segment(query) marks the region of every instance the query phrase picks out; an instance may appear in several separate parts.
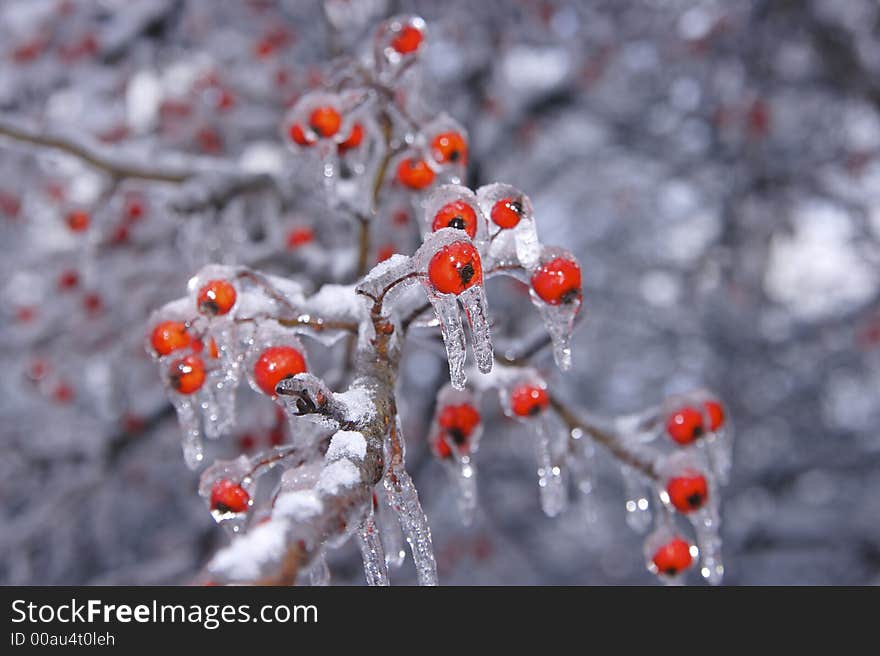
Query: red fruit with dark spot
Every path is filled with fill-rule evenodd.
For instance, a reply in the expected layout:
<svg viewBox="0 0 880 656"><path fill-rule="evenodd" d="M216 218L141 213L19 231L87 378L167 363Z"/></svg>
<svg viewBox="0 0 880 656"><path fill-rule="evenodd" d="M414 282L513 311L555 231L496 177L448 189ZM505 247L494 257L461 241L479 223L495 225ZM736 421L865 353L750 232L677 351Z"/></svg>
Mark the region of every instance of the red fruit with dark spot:
<svg viewBox="0 0 880 656"><path fill-rule="evenodd" d="M314 109L309 118L309 125L314 132L325 138L331 137L339 131L342 120L341 116L337 110L329 106L325 106Z"/></svg>
<svg viewBox="0 0 880 656"><path fill-rule="evenodd" d="M398 164L397 175L398 179L402 184L411 189L420 190L429 186L433 183L435 176L434 172L425 161L412 158L406 158Z"/></svg>
<svg viewBox="0 0 880 656"><path fill-rule="evenodd" d="M253 372L255 381L260 389L266 394L274 398L276 385L282 380L307 371L305 359L297 349L289 346L276 346L265 349L256 361Z"/></svg>
<svg viewBox="0 0 880 656"><path fill-rule="evenodd" d="M704 425L702 413L693 407L682 407L671 414L667 421L666 428L669 435L675 442L681 445L686 445L693 442L704 434Z"/></svg>
<svg viewBox="0 0 880 656"><path fill-rule="evenodd" d="M531 285L538 297L546 303L553 305L571 304L582 297L581 283L581 271L577 263L567 258L559 257L539 266L531 278Z"/></svg>
<svg viewBox="0 0 880 656"><path fill-rule="evenodd" d="M519 222L522 216L523 209L521 199L507 198L497 201L494 205L490 213L490 218L495 224L504 229L509 229L515 227Z"/></svg>
<svg viewBox="0 0 880 656"><path fill-rule="evenodd" d="M289 127L288 132L290 139L299 145L305 147L311 147L316 141L308 137L300 124L294 123Z"/></svg>
<svg viewBox="0 0 880 656"><path fill-rule="evenodd" d="M667 576L674 576L690 567L693 561L690 551L690 544L686 541L679 537L675 537L656 551L651 559L660 574Z"/></svg>
<svg viewBox="0 0 880 656"><path fill-rule="evenodd" d="M476 236L477 230L477 217L473 208L466 202L460 200L451 202L441 207L435 216L432 226L432 230L436 231L448 227L464 230L472 239Z"/></svg>
<svg viewBox="0 0 880 656"><path fill-rule="evenodd" d="M158 355L162 356L167 355L176 350L184 348L188 346L192 343L192 337L188 331L185 323L176 321L163 321L156 325L151 333L150 342L153 349Z"/></svg>
<svg viewBox="0 0 880 656"><path fill-rule="evenodd" d="M338 144L338 151L343 154L358 147L363 142L364 131L362 125L359 123L355 123L349 136L342 142Z"/></svg>
<svg viewBox="0 0 880 656"><path fill-rule="evenodd" d="M540 387L526 384L516 387L511 394L511 408L514 414L521 417L526 417L538 415L549 407L549 397L546 391Z"/></svg>
<svg viewBox="0 0 880 656"><path fill-rule="evenodd" d="M232 284L222 279L208 281L199 291L197 298L198 309L201 313L211 315L222 315L226 314L231 310L235 303L237 296L235 288Z"/></svg>
<svg viewBox="0 0 880 656"><path fill-rule="evenodd" d="M314 233L312 229L307 227L292 228L287 236L286 243L288 250L294 250L306 244L311 243L314 239Z"/></svg>
<svg viewBox="0 0 880 656"><path fill-rule="evenodd" d="M428 267L428 278L437 291L448 294L458 294L471 287L482 283L482 268L479 253L473 245L467 242L454 242L440 249L432 258Z"/></svg>
<svg viewBox="0 0 880 656"><path fill-rule="evenodd" d="M66 222L70 230L74 232L82 232L88 229L90 222L90 217L89 213L83 210L75 210L68 213L66 217Z"/></svg>
<svg viewBox="0 0 880 656"><path fill-rule="evenodd" d="M706 478L697 472L690 472L671 478L666 485L666 491L673 506L681 512L688 513L703 507L708 497L708 486Z"/></svg>
<svg viewBox="0 0 880 656"><path fill-rule="evenodd" d="M407 54L412 53L418 50L423 40L423 35L421 30L411 25L407 25L402 28L391 41L391 47L400 54Z"/></svg>
<svg viewBox="0 0 880 656"><path fill-rule="evenodd" d="M469 448L469 439L480 423L481 419L479 412L474 406L468 403L445 406L438 415L438 425L442 429L435 444L437 454L442 458L450 457L451 453L447 442L447 438L463 452L467 452Z"/></svg>
<svg viewBox="0 0 880 656"><path fill-rule="evenodd" d="M704 402L704 408L708 417L709 429L711 431L717 431L724 425L725 419L725 412L723 407L719 402L712 400Z"/></svg>
<svg viewBox="0 0 880 656"><path fill-rule="evenodd" d="M435 136L431 143L432 151L435 160L441 163L450 163L466 165L468 156L468 146L466 141L460 133L452 131L439 134Z"/></svg>
<svg viewBox="0 0 880 656"><path fill-rule="evenodd" d="M210 510L222 513L240 513L245 512L248 508L250 498L248 493L239 485L227 479L222 479L214 483L211 489L210 500Z"/></svg>
<svg viewBox="0 0 880 656"><path fill-rule="evenodd" d="M196 355L190 355L173 362L169 368L169 382L173 389L181 394L188 395L198 391L204 383L206 376L206 371L202 358Z"/></svg>

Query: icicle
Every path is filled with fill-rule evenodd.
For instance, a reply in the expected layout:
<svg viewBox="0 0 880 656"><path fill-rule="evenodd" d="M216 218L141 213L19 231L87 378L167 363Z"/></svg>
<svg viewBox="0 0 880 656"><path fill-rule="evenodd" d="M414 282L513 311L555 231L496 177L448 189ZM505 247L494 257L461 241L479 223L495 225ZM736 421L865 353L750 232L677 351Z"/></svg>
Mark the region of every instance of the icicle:
<svg viewBox="0 0 880 656"><path fill-rule="evenodd" d="M565 508L567 504L567 492L562 473L562 469L558 464L554 464L552 449L552 428L545 413L534 421L537 438L536 449L538 464L538 481L542 510L548 517L554 517L560 514Z"/></svg>
<svg viewBox="0 0 880 656"><path fill-rule="evenodd" d="M183 454L186 465L192 470L197 469L202 463L204 459L204 450L200 418L191 399L176 395L172 402L175 408L180 426L183 432L182 439Z"/></svg>
<svg viewBox="0 0 880 656"><path fill-rule="evenodd" d="M471 333L475 358L480 372L487 373L491 371L494 361L494 357L487 308L487 302L484 287L480 285L476 285L465 290L459 295L459 299L465 310Z"/></svg>
<svg viewBox="0 0 880 656"><path fill-rule="evenodd" d="M567 459L568 468L577 487L582 494L580 504L586 523L596 522L597 516L592 493L594 486L594 461L595 449L591 441L584 438L584 434L582 430L576 427L570 431L571 446Z"/></svg>
<svg viewBox="0 0 880 656"><path fill-rule="evenodd" d="M402 531L410 547L417 573L419 585L434 586L438 584L436 565L430 528L418 497L418 492L410 476L405 468L403 453L391 454L390 437L386 442L386 461L391 463L382 481L389 500L389 504L396 514ZM395 433L401 449L406 447L398 418L391 430Z"/></svg>
<svg viewBox="0 0 880 656"><path fill-rule="evenodd" d="M455 486L459 513L462 522L466 527L472 524L477 504L477 469L470 455L460 455L454 444L449 446L455 458L454 462L444 461L451 483Z"/></svg>
<svg viewBox="0 0 880 656"><path fill-rule="evenodd" d="M365 578L368 585L373 586L389 586L389 581L387 571L386 557L383 548L382 540L372 512L370 512L359 529L357 535L359 545L364 565Z"/></svg>
<svg viewBox="0 0 880 656"><path fill-rule="evenodd" d="M623 477L626 499L627 523L636 532L643 533L649 528L651 521L651 514L649 501L647 497L647 486L641 475L635 469L623 464L621 471Z"/></svg>
<svg viewBox="0 0 880 656"><path fill-rule="evenodd" d="M707 434L705 438L705 446L710 466L715 477L720 485L724 485L728 484L732 458L732 437L730 431L725 426L717 431Z"/></svg>
<svg viewBox="0 0 880 656"><path fill-rule="evenodd" d="M465 336L460 316L458 303L456 297L451 295L432 295L429 299L441 323L441 332L446 348L452 386L457 389L464 389L466 381L465 369L466 353Z"/></svg>
<svg viewBox="0 0 880 656"><path fill-rule="evenodd" d="M383 481L392 504L392 508L396 511L401 528L411 549L420 586L436 586L438 582L430 528L418 498L418 493L408 473L401 466L390 470Z"/></svg>
<svg viewBox="0 0 880 656"><path fill-rule="evenodd" d="M707 582L716 586L722 582L724 570L721 554L722 541L719 533L720 521L715 505L711 504L705 509L692 515L691 520L695 529L697 544L700 556L700 573Z"/></svg>
<svg viewBox="0 0 880 656"><path fill-rule="evenodd" d="M378 524L380 528L379 534L383 547L387 567L398 569L405 562L406 552L400 524L397 520L396 514L390 504L390 499L385 491L380 494L384 498L378 502Z"/></svg>
<svg viewBox="0 0 880 656"><path fill-rule="evenodd" d="M554 359L558 367L564 371L569 370L572 364L571 343L571 336L573 331L575 318L581 306L580 299L566 305L552 306L538 299L535 301L546 329L552 341Z"/></svg>
<svg viewBox="0 0 880 656"><path fill-rule="evenodd" d="M325 553L322 551L316 555L312 565L309 569L310 586L327 587L330 583L330 572L326 560Z"/></svg>

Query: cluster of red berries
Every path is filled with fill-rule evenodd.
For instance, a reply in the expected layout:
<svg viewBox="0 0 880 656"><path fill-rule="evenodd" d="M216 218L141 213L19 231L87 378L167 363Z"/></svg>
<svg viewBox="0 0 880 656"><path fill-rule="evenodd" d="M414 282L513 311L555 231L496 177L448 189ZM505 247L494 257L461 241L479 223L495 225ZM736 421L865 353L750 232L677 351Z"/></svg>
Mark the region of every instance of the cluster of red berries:
<svg viewBox="0 0 880 656"><path fill-rule="evenodd" d="M454 444L460 453L469 453L471 438L482 420L479 412L470 402L454 405L447 405L439 413L437 419L439 431L434 441L434 450L438 457L442 459L449 458L452 454L450 443Z"/></svg>
<svg viewBox="0 0 880 656"><path fill-rule="evenodd" d="M430 142L430 154L433 164L423 157L412 155L401 160L397 168L397 180L404 186L412 190L421 191L432 185L436 177L436 168L452 165L466 166L468 159L468 145L466 139L459 131L447 130L433 136Z"/></svg>
<svg viewBox="0 0 880 656"><path fill-rule="evenodd" d="M340 132L343 121L341 113L335 108L329 105L316 107L309 115L307 130L298 122L291 123L288 129L288 136L293 142L302 147L310 147L315 145L319 139L332 139L336 141L337 151L342 155L357 148L362 144L365 134L364 125L358 121L354 123L348 135L343 137Z"/></svg>
<svg viewBox="0 0 880 656"><path fill-rule="evenodd" d="M666 430L669 437L679 445L685 446L693 443L705 434L707 430L713 432L719 430L724 425L725 415L723 407L718 401L709 400L702 403L702 408L690 405L681 407L671 413L667 419Z"/></svg>

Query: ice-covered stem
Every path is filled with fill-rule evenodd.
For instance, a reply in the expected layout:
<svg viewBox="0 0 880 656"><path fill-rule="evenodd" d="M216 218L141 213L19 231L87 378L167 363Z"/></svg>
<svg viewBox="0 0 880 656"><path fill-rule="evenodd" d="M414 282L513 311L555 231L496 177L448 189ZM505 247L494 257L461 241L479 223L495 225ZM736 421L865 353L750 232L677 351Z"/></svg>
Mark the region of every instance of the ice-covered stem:
<svg viewBox="0 0 880 656"><path fill-rule="evenodd" d="M123 157L113 148L82 137L43 128L37 128L6 116L0 116L0 137L37 147L58 150L77 158L117 180L133 179L178 185L191 182L205 183L199 185L199 194L188 195L175 202L175 208L183 212L195 211L211 205L221 206L237 195L274 187L275 180L264 174L245 173L230 166L228 162L200 162L188 157L189 165L167 161L155 166L146 166L136 159ZM181 160L183 156L175 154L174 159Z"/></svg>
<svg viewBox="0 0 880 656"><path fill-rule="evenodd" d="M652 461L629 448L619 436L607 429L601 428L581 418L571 409L555 397L551 396L550 400L551 406L570 431L579 429L589 436L596 442L602 446L623 464L635 469L649 479L654 480L659 480L659 476Z"/></svg>

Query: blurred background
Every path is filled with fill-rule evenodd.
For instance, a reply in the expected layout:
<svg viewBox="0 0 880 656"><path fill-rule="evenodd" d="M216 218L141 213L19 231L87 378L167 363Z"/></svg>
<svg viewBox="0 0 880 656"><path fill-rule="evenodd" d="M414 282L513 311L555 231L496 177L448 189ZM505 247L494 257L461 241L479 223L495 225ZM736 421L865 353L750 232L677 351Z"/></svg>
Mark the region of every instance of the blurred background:
<svg viewBox="0 0 880 656"><path fill-rule="evenodd" d="M304 189L281 216L256 195L232 204L186 212L172 209L175 185L113 178L59 151L1 136L12 121L89 140L132 161L150 164L163 157L226 158L255 173L293 166L277 132L282 114L306 90L320 86L331 58L367 48L376 22L395 13L418 13L429 22L422 87L427 102L467 126L471 150L468 185L505 181L522 188L533 200L542 241L574 250L584 269L585 314L574 343L574 371L560 375L546 352L535 361L559 395L576 407L603 416L639 411L678 391L707 385L725 399L735 430L734 467L721 504L727 584L869 584L880 583L880 314L880 8L874 0L607 0L502 2L355 0L1 0L0 5L0 437L0 584L186 584L226 538L206 510L180 454L179 429L143 343L149 312L184 293L187 279L207 261L239 262L315 283L341 275L325 262L351 246L350 228ZM530 436L503 416L493 399L482 403L488 427L479 453L481 510L473 527L462 527L446 475L424 440L436 391L448 379L443 357L415 341L407 347L401 388L409 464L432 528L442 584L653 584L642 559L641 538L626 526L620 469L600 450L595 491L552 520L539 510ZM246 396L240 430L212 448L222 458L288 440L268 399ZM515 344L538 323L521 292L507 284L488 284L499 344ZM329 555L334 583L362 584L360 557L351 544ZM391 582L415 582L410 560ZM303 225L314 231L308 244L289 236Z"/></svg>

